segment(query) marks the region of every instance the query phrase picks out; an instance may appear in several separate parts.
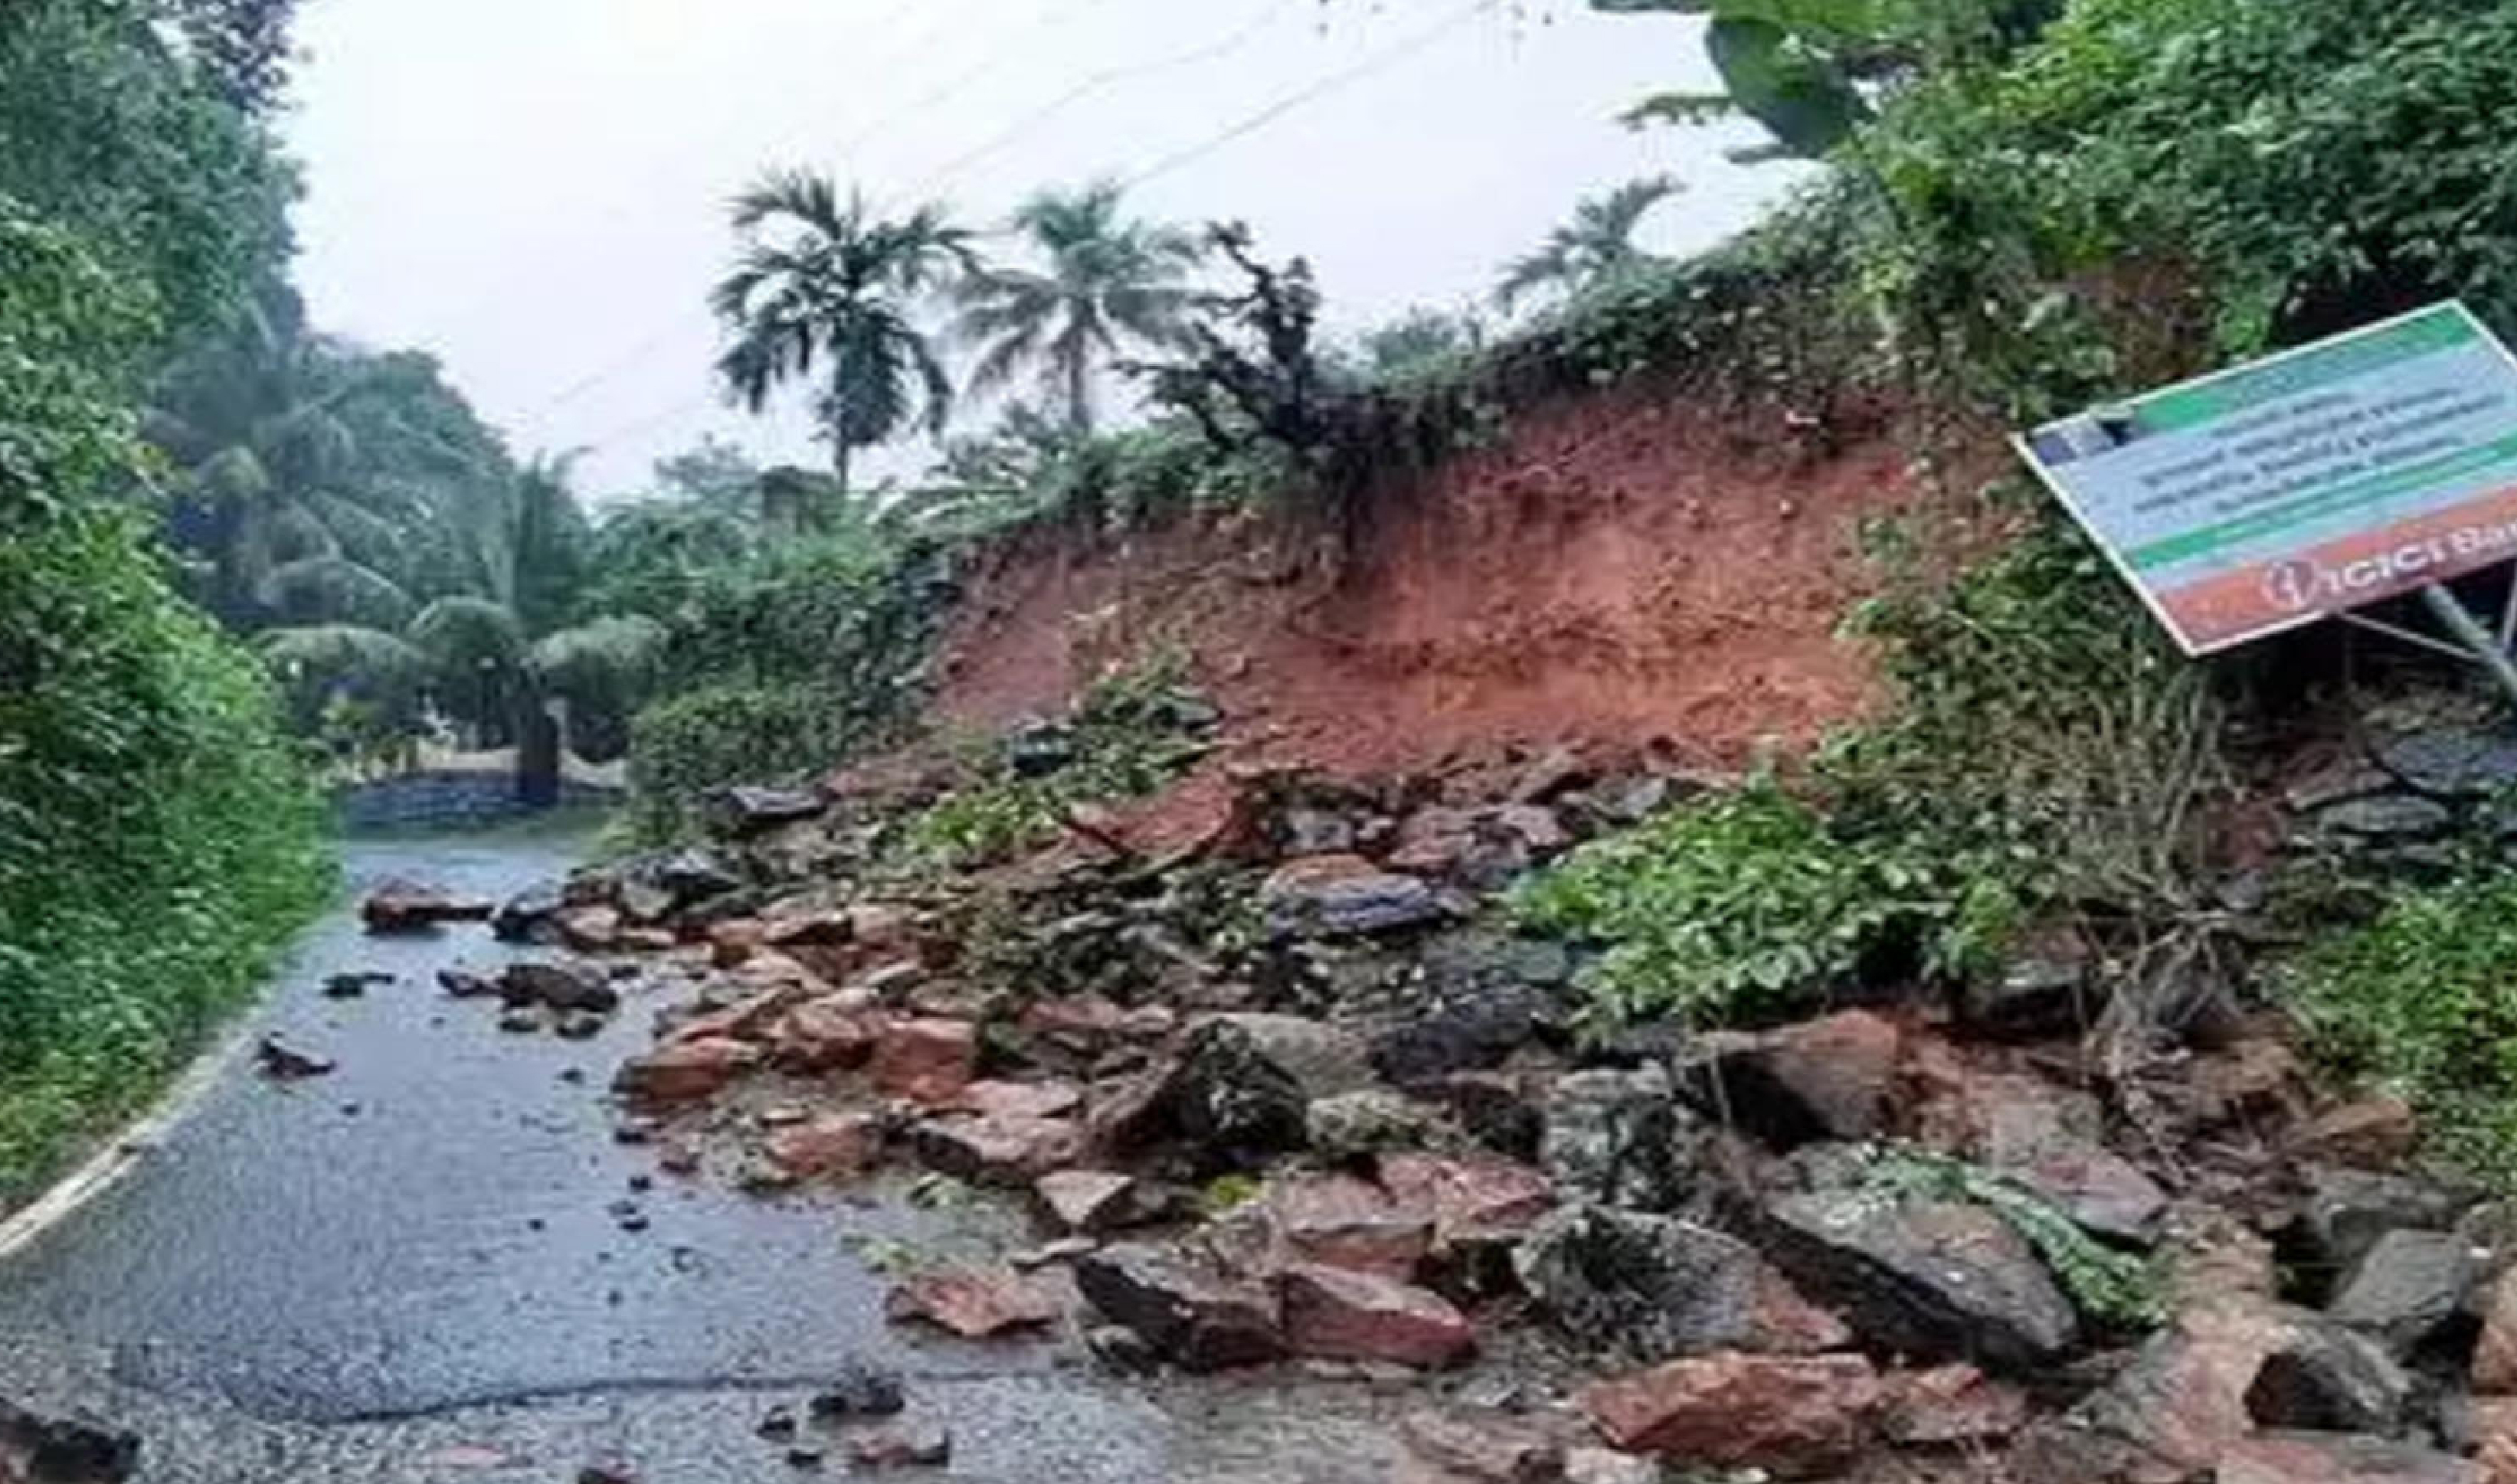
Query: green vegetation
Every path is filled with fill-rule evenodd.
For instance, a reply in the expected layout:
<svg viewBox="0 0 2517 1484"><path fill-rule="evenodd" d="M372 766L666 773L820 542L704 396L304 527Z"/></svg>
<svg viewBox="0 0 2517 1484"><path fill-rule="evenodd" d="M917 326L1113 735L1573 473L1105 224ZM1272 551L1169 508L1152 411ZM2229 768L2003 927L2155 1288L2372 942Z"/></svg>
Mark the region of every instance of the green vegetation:
<svg viewBox="0 0 2517 1484"><path fill-rule="evenodd" d="M1645 215L1683 189L1677 180L1664 176L1631 182L1602 195L1577 203L1573 221L1552 233L1537 250L1509 264L1497 287L1497 301L1506 311L1535 292L1574 293L1628 273L1646 259L1632 239Z"/></svg>
<svg viewBox="0 0 2517 1484"><path fill-rule="evenodd" d="M909 822L888 856L891 868L911 873L964 869L997 864L1058 837L1076 805L1129 799L1153 792L1207 750L1194 723L1204 718L1204 704L1182 687L1177 663L1157 663L1103 680L1087 691L1066 722L1044 727L1029 743L1020 736L1005 745L981 745L965 764L966 779Z"/></svg>
<svg viewBox="0 0 2517 1484"><path fill-rule="evenodd" d="M257 664L178 594L148 523L128 499L151 465L136 434L145 381L183 338L209 332L242 302L244 286L279 250L286 181L256 121L231 101L266 75L241 32L222 31L237 48L204 53L246 70L235 73L176 53L153 23L183 18L207 27L245 18L242 7L192 5L183 17L107 0L34 0L0 13L0 1204L25 1193L81 1137L152 1095L161 1079L256 982L271 954L324 891L315 802L277 727L273 696Z"/></svg>
<svg viewBox="0 0 2517 1484"><path fill-rule="evenodd" d="M2500 869L2466 875L2438 887L2404 891L2372 922L2334 934L2287 966L2280 981L2283 1000L2304 1025L2315 1048L2328 1063L2409 1098L2425 1116L2430 1148L2502 1187L2517 1184L2517 985L2508 970L2517 960L2517 875Z"/></svg>
<svg viewBox="0 0 2517 1484"><path fill-rule="evenodd" d="M1918 955L1936 966L1956 958L1965 947L1941 927L1956 925L1955 900L1965 881L1924 852L1928 840L1899 833L1867 838L1839 836L1815 809L1766 779L1741 791L1667 810L1642 827L1594 842L1524 885L1514 900L1523 926L1606 946L1583 979L1598 1014L1614 1019L1671 1016L1704 1023L1753 1017L1796 1007L1823 989L1908 968Z"/></svg>
<svg viewBox="0 0 2517 1484"><path fill-rule="evenodd" d="M2123 1330L2145 1330L2165 1320L2165 1296L2158 1272L2142 1256L2110 1248L2092 1237L2059 1208L2032 1189L1994 1171L1913 1147L1896 1146L1876 1151L1869 1171L1870 1187L1892 1196L1968 1202L1990 1209L2034 1249L2077 1308L2090 1319Z"/></svg>

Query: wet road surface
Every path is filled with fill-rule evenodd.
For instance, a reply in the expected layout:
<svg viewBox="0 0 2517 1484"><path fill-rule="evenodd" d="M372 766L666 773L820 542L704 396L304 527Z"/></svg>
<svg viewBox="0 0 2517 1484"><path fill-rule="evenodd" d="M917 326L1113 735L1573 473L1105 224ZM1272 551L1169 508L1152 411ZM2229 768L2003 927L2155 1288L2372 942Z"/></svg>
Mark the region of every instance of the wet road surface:
<svg viewBox="0 0 2517 1484"><path fill-rule="evenodd" d="M783 1447L753 1433L763 1410L801 1399L850 1357L900 1368L910 1378L911 1414L951 1427L956 1463L915 1476L1009 1484L1382 1480L1392 1457L1381 1417L1401 1398L1355 1383L1250 1378L1150 1385L1100 1377L1071 1339L982 1345L924 1339L882 1321L883 1280L851 1251L869 1237L928 1252L1022 1245L1019 1216L994 1207L925 1211L893 1195L753 1197L666 1175L635 1194L630 1177L654 1172L649 1152L615 1145L603 1089L619 1060L642 1046L657 1000L635 990L600 1039L576 1042L498 1032L495 1001L452 1001L433 982L440 966L492 969L512 954L475 926L425 938L368 939L347 904L312 929L246 1029L339 1061L333 1076L278 1085L238 1056L123 1180L0 1266L0 1392L39 1407L98 1413L144 1434L144 1481L572 1481L586 1463L612 1463L645 1484L797 1478ZM450 841L355 842L346 850L351 894L394 874L493 898L565 870L583 838L549 831ZM323 978L350 969L394 974L357 1000L323 998ZM624 1232L612 1208L635 1200L649 1226Z"/></svg>

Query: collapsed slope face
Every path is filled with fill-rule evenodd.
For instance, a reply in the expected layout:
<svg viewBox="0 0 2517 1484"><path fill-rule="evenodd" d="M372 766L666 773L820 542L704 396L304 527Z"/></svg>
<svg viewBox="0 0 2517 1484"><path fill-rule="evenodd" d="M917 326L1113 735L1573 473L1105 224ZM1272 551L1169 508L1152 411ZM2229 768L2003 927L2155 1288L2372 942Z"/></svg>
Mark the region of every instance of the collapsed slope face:
<svg viewBox="0 0 2517 1484"><path fill-rule="evenodd" d="M944 645L939 715L977 728L1052 710L1095 675L1158 653L1184 654L1255 755L1359 773L1412 769L1469 749L1575 741L1665 748L1685 764L1737 765L1767 740L1797 746L1868 708L1875 689L1860 653L1835 630L1870 576L1857 550L1858 525L1912 498L1905 461L1876 415L1819 434L1771 414L1747 415L1633 391L1559 402L1516 416L1509 439L1375 492L1351 557L1340 564L1287 522L1245 514L1182 522L1089 554L1039 533L981 562Z"/></svg>

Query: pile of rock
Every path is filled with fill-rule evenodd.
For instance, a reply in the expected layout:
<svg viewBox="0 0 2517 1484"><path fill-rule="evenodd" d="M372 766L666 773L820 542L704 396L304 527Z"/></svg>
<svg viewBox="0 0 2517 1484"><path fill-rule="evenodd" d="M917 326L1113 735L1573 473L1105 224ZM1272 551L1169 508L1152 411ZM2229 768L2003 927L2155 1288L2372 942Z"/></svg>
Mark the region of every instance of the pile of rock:
<svg viewBox="0 0 2517 1484"><path fill-rule="evenodd" d="M884 844L932 784L728 795L718 842L594 870L498 911L502 936L622 960L687 991L615 1081L628 1137L655 1144L664 1165L769 1189L908 1165L1021 1199L1046 1241L1016 1267L921 1272L893 1294L895 1316L968 1336L1045 1331L1068 1320L1110 1366L1208 1371L1289 1362L1374 1375L1443 1371L1502 1349L1531 1378L1517 1406L1430 1410L1408 1427L1422 1478L1645 1479L1653 1462L1815 1477L1898 1455L1933 1478L1981 1471L2071 1480L2517 1479L2517 1281L2499 1279L2512 1226L2496 1208L2401 1171L2418 1130L2401 1104L2320 1100L2277 1022L2225 1011L2172 1034L2110 1000L2107 965L2067 934L1982 982L1896 993L1759 1031L1578 1036L1577 949L1514 936L1494 900L1520 872L1701 784L1671 770L1564 752L1366 786L1279 770L1228 774L1205 818L1091 807L1059 845L1012 865L943 880L886 873ZM2092 1261L2159 1273L2159 1323L2138 1323L2076 1269ZM2000 1204L1895 1173L1913 1158L1966 1169L2009 1194Z"/></svg>

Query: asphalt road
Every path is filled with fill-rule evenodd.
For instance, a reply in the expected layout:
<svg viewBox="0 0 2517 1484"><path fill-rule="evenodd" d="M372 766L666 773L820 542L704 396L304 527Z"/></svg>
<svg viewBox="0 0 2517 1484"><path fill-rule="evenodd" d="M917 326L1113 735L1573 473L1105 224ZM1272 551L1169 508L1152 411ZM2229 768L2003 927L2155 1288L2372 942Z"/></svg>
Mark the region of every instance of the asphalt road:
<svg viewBox="0 0 2517 1484"><path fill-rule="evenodd" d="M1357 1383L1247 1379L1147 1385L1101 1377L1071 1338L986 1345L923 1339L881 1319L882 1279L858 1259L851 1240L874 1236L919 1251L1017 1245L1027 1236L1010 1209L921 1210L895 1195L791 1196L770 1202L669 1175L633 1194L652 1156L614 1144L603 1089L618 1060L641 1046L654 1003L635 990L603 1038L583 1043L499 1033L494 1002L449 1000L433 984L439 966L493 967L508 955L477 927L421 939L368 940L346 906L312 929L250 1026L340 1063L333 1076L278 1085L237 1057L119 1183L0 1266L0 1393L33 1406L102 1416L144 1435L143 1480L173 1484L573 1480L587 1463L612 1463L645 1484L790 1479L800 1472L753 1427L769 1405L796 1402L850 1358L896 1367L910 1377L911 1416L944 1422L956 1437L954 1465L918 1476L1013 1484L1382 1480L1390 1465L1384 1417L1397 1400ZM392 874L494 897L565 869L580 839L549 834L351 845L352 890ZM397 976L356 1000L323 998L324 976L353 968ZM612 1208L636 1200L649 1226L624 1232Z"/></svg>

